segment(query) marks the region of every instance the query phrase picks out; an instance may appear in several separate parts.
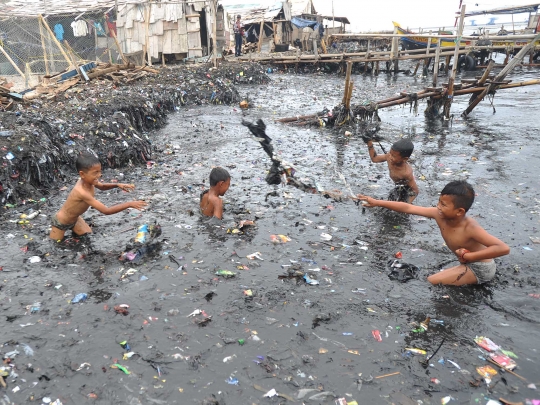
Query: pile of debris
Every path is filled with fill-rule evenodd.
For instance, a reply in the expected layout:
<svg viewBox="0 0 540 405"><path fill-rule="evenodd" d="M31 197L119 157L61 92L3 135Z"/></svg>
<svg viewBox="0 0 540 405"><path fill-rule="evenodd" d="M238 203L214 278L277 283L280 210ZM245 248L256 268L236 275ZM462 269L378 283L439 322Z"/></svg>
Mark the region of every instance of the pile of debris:
<svg viewBox="0 0 540 405"><path fill-rule="evenodd" d="M7 79L0 77L0 111L6 111L12 108L13 104L11 87L12 88L14 83L8 83Z"/></svg>
<svg viewBox="0 0 540 405"><path fill-rule="evenodd" d="M96 64L92 62L75 70L48 78L35 87L9 96L9 103L14 103L9 111L0 113L0 146L3 163L0 169L0 200L2 204L19 202L25 199L38 199L49 194L57 182L65 180L68 174L74 173L74 162L81 151L89 151L99 157L103 168L120 168L133 165L146 165L152 156L151 131L165 125L167 114L187 104L235 104L242 100L236 88L237 76L247 79L239 81L248 84L266 83L270 80L260 65L251 63L245 66L224 64L217 69L204 65L156 69L123 65Z"/></svg>

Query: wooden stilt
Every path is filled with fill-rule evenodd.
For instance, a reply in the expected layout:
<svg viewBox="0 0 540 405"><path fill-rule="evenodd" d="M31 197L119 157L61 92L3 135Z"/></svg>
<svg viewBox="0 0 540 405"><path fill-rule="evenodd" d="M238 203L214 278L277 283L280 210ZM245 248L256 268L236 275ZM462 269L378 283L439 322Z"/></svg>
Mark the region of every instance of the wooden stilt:
<svg viewBox="0 0 540 405"><path fill-rule="evenodd" d="M449 56L446 56L445 63L445 74L448 75L449 69L449 65L451 60L451 56L447 55Z"/></svg>
<svg viewBox="0 0 540 405"><path fill-rule="evenodd" d="M262 40L264 32L264 19L262 19L260 25L260 29L258 45L258 53L262 52L261 51L262 44Z"/></svg>
<svg viewBox="0 0 540 405"><path fill-rule="evenodd" d="M486 81L487 80L492 69L495 64L496 63L492 60L491 59L483 74L481 78L477 81L477 86L483 86ZM472 94L472 95L469 101L469 104L471 104L475 101L478 96L478 94Z"/></svg>
<svg viewBox="0 0 540 405"><path fill-rule="evenodd" d="M437 86L438 73L439 69L440 49L441 42L440 38L438 38L436 52L434 61L433 72L433 78L432 82L434 88L435 87Z"/></svg>
<svg viewBox="0 0 540 405"><path fill-rule="evenodd" d="M342 104L346 105L347 101L348 93L350 84L350 80L352 71L352 62L348 61L347 64L346 76L344 89L344 95L342 100Z"/></svg>
<svg viewBox="0 0 540 405"><path fill-rule="evenodd" d="M415 69L413 73L413 76L416 76L418 70L420 65L421 61L419 60L416 65Z"/></svg>
<svg viewBox="0 0 540 405"><path fill-rule="evenodd" d="M454 59L451 76L448 83L447 96L444 105L444 117L449 120L450 116L450 110L453 99L454 91L454 83L457 70L457 62L459 53L460 43L460 39L462 35L464 26L464 21L466 5L462 5L459 24L458 31L455 47L454 55Z"/></svg>

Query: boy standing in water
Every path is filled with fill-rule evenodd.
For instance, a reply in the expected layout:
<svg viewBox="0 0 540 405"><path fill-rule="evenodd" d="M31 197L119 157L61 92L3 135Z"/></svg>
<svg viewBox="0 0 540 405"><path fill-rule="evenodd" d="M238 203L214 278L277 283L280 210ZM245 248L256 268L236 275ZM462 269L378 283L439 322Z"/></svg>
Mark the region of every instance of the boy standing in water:
<svg viewBox="0 0 540 405"><path fill-rule="evenodd" d="M365 139L368 148L368 152L373 163L387 162L389 170L389 174L396 186L390 195L389 200L396 201L400 201L412 203L419 193L419 189L415 180L412 168L407 161L415 148L413 144L409 139L403 138L393 144L391 148L390 153L379 155L375 152L372 139Z"/></svg>
<svg viewBox="0 0 540 405"><path fill-rule="evenodd" d="M227 170L220 167L212 168L209 179L210 181L210 189L203 192L200 198L200 210L203 215L210 217L215 217L221 220L223 216L223 203L220 197L224 195L229 188L231 179L230 175Z"/></svg>
<svg viewBox="0 0 540 405"><path fill-rule="evenodd" d="M116 184L104 183L99 182L101 175L101 165L97 157L88 153L83 153L76 159L76 168L80 177L61 209L55 214L51 220L51 227L50 238L58 241L63 239L66 231L71 229L75 237L93 232L84 219L80 216L87 211L90 206L106 215L114 214L129 208L134 208L141 211L147 204L145 201L132 201L108 207L93 197L95 193L95 188L102 190L109 190L115 188L119 188L124 191L132 191L136 187L132 184L124 184L120 183Z"/></svg>
<svg viewBox="0 0 540 405"><path fill-rule="evenodd" d="M359 199L366 201L369 208L379 206L395 211L435 219L446 244L456 255L461 265L445 269L428 277L428 281L433 284L461 285L486 283L495 277L496 265L493 258L509 254L510 249L504 242L489 234L473 219L465 215L474 202L475 193L471 185L464 181L454 181L447 184L441 193L437 207L418 207L407 203L377 200L367 196L359 195Z"/></svg>

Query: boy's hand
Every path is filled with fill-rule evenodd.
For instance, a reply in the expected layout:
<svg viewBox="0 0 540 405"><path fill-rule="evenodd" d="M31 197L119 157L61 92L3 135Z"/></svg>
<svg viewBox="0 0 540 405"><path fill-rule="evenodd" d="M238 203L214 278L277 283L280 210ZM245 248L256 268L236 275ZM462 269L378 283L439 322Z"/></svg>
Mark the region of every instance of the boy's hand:
<svg viewBox="0 0 540 405"><path fill-rule="evenodd" d="M376 201L377 203L377 200L373 198L368 196L364 196L358 193L357 198L362 201L361 202L362 205L368 207L375 207L377 206Z"/></svg>
<svg viewBox="0 0 540 405"><path fill-rule="evenodd" d="M120 189L124 191L129 192L133 191L135 189L135 185L134 184L130 184L118 183L117 186Z"/></svg>
<svg viewBox="0 0 540 405"><path fill-rule="evenodd" d="M369 144L372 144L372 138L368 136L364 135L361 136L364 143L365 143L369 146L372 146Z"/></svg>
<svg viewBox="0 0 540 405"><path fill-rule="evenodd" d="M132 202L131 203L131 208L137 209L138 210L142 210L148 205L147 202L143 201L134 201Z"/></svg>
<svg viewBox="0 0 540 405"><path fill-rule="evenodd" d="M470 251L464 248L460 248L455 251L455 253L458 257L459 262L463 264L468 263L468 260L463 257L464 254L469 253L470 253Z"/></svg>

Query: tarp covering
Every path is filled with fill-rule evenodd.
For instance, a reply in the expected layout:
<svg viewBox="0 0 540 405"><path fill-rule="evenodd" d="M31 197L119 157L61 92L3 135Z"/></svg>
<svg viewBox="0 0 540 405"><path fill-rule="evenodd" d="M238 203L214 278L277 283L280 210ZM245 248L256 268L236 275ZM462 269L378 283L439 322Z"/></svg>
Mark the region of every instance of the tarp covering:
<svg viewBox="0 0 540 405"><path fill-rule="evenodd" d="M302 29L307 27L311 28L315 31L318 31L321 36L323 35L324 31L324 27L319 23L317 21L309 20L297 17L292 17L291 22L294 25L298 28Z"/></svg>
<svg viewBox="0 0 540 405"><path fill-rule="evenodd" d="M526 5L509 7L499 8L489 10L485 10L468 12L465 15L465 17L490 14L508 14L531 13L537 12L540 5L540 3L536 3L534 4Z"/></svg>

